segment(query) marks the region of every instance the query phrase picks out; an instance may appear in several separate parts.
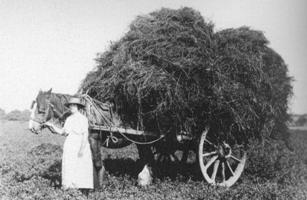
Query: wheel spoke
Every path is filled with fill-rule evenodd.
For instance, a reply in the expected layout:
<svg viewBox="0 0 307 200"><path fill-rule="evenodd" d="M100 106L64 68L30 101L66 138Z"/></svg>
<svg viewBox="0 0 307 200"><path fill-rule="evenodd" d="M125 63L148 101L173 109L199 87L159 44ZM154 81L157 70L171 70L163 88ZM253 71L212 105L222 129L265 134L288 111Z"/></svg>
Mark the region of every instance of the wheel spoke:
<svg viewBox="0 0 307 200"><path fill-rule="evenodd" d="M208 169L211 165L214 161L215 163L215 161L218 157L219 156L214 156L214 158L213 156L205 166L206 169Z"/></svg>
<svg viewBox="0 0 307 200"><path fill-rule="evenodd" d="M214 163L214 167L213 172L211 178L214 182L215 181L218 169L220 161L218 160Z"/></svg>
<svg viewBox="0 0 307 200"><path fill-rule="evenodd" d="M240 163L241 161L241 160L232 155L230 157Z"/></svg>
<svg viewBox="0 0 307 200"><path fill-rule="evenodd" d="M234 173L228 161L226 161L227 166L229 169L233 177Z"/></svg>
<svg viewBox="0 0 307 200"><path fill-rule="evenodd" d="M212 146L215 146L213 147L217 148L217 146L213 144L213 143L206 139L203 140L205 141Z"/></svg>
<svg viewBox="0 0 307 200"><path fill-rule="evenodd" d="M207 157L213 155L217 153L216 151L213 152L205 153L204 152L203 157Z"/></svg>
<svg viewBox="0 0 307 200"><path fill-rule="evenodd" d="M222 173L223 183L224 183L226 178L225 175L225 164L226 163L222 162Z"/></svg>

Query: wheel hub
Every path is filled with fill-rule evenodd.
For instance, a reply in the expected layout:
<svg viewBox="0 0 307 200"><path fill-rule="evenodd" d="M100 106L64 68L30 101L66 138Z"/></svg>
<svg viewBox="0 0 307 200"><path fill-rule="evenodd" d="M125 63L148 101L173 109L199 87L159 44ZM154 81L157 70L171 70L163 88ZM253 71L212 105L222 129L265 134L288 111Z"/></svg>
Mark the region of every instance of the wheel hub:
<svg viewBox="0 0 307 200"><path fill-rule="evenodd" d="M219 157L223 157L221 158L225 157L225 152L223 147L221 146L223 145L219 145L218 148L218 153Z"/></svg>
<svg viewBox="0 0 307 200"><path fill-rule="evenodd" d="M219 145L217 151L220 158L226 158L230 156L231 154L231 150L230 146L226 143L224 142L223 144Z"/></svg>

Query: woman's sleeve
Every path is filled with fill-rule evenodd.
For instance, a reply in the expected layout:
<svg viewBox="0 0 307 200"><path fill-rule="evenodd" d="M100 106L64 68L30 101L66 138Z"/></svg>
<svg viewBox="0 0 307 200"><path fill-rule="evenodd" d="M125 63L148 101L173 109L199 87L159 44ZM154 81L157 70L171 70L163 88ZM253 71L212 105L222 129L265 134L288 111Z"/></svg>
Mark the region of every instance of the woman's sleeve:
<svg viewBox="0 0 307 200"><path fill-rule="evenodd" d="M64 133L67 134L69 133L72 128L71 126L70 119L69 117L68 117L65 122L63 128Z"/></svg>

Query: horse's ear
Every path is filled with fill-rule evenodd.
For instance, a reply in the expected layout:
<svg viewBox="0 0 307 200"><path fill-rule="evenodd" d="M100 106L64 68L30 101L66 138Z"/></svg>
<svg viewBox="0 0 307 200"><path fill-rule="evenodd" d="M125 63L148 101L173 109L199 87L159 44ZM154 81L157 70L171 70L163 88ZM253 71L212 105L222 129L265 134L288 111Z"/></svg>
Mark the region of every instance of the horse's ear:
<svg viewBox="0 0 307 200"><path fill-rule="evenodd" d="M51 88L46 92L49 94L51 94L52 90L52 88Z"/></svg>

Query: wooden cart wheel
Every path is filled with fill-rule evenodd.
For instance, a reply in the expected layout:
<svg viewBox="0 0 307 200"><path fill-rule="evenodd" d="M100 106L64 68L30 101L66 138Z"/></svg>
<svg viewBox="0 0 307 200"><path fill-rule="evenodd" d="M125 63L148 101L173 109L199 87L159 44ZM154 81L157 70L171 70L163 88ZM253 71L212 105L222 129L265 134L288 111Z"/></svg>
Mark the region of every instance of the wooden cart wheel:
<svg viewBox="0 0 307 200"><path fill-rule="evenodd" d="M243 147L239 145L232 145L232 147L224 141L222 142L215 142L208 137L209 128L207 128L202 134L200 138L198 155L200 167L202 173L206 181L210 184L220 186L229 187L233 185L239 178L243 172L247 157Z"/></svg>

